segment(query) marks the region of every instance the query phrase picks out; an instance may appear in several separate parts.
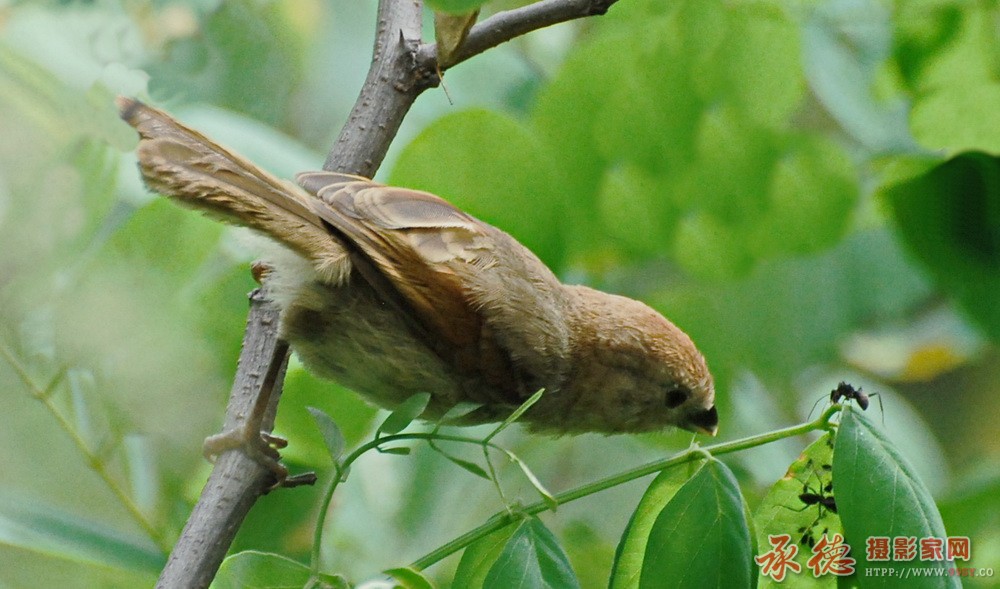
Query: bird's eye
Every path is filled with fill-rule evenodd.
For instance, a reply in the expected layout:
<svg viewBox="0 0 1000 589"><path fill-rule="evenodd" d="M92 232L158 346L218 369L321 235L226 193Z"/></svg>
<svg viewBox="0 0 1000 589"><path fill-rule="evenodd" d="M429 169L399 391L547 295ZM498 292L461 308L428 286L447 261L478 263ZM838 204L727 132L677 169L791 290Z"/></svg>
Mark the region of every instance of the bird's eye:
<svg viewBox="0 0 1000 589"><path fill-rule="evenodd" d="M685 389L681 387L676 387L667 391L665 395L665 406L672 409L678 407L684 403L689 397L689 392Z"/></svg>

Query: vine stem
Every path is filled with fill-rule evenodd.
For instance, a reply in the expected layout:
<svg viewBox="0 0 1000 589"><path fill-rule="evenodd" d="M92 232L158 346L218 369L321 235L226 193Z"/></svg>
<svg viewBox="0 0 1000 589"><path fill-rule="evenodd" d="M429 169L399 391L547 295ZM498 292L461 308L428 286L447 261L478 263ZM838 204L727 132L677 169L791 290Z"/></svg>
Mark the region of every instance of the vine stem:
<svg viewBox="0 0 1000 589"><path fill-rule="evenodd" d="M164 535L146 516L141 509L133 500L123 486L113 477L101 455L93 451L73 425L51 400L51 394L65 373L61 371L47 387L40 387L7 347L0 344L0 353L12 367L22 382L30 391L31 395L42 403L69 437L73 443L84 456L86 465L96 473L136 523L156 546L163 555L168 554L171 547Z"/></svg>
<svg viewBox="0 0 1000 589"><path fill-rule="evenodd" d="M702 447L694 446L674 456L654 461L554 495L558 505L567 503L701 457L708 453L712 455L722 455L752 448L814 431L833 429L831 418L842 409L840 404L832 404L816 420L802 424L737 440ZM552 505L544 501L539 501L526 506L515 513L504 511L496 513L484 524L461 535L413 562L410 566L417 570L423 570L466 547L478 540L513 523L525 515L533 515L552 509Z"/></svg>
<svg viewBox="0 0 1000 589"><path fill-rule="evenodd" d="M482 446L486 453L490 448L505 452L505 450L487 439L481 439L452 435L442 434L435 432L426 433L420 432L397 434L377 437L371 441L360 446L353 451L342 461L334 461L334 477L325 494L321 503L315 526L311 551L310 568L312 576L316 577L320 574L322 536L325 525L325 520L328 513L333 496L340 483L344 481L351 465L365 453L388 443L416 440L422 440L430 442L453 442L471 444ZM493 472L494 483L497 477Z"/></svg>

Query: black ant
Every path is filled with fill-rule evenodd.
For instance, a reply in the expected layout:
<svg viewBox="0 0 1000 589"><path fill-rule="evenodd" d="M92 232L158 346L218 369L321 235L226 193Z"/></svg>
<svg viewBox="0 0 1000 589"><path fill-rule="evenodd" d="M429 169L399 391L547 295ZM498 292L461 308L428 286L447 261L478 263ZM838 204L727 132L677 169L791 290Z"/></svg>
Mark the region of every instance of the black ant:
<svg viewBox="0 0 1000 589"><path fill-rule="evenodd" d="M813 506L817 506L817 516L810 525L799 528L798 532L803 534L800 541L803 545L807 545L811 548L814 544L815 540L810 532L828 512L838 514L838 509L834 496L832 495L833 487L832 481L821 487L818 491L810 486L807 480L803 485L802 493L798 494L798 498L803 504L803 508L797 509L785 506L789 510L801 512ZM827 471L831 470L827 464L820 467ZM825 528L821 535L828 533L828 528Z"/></svg>
<svg viewBox="0 0 1000 589"><path fill-rule="evenodd" d="M823 517L823 511L824 509L836 514L838 513L835 498L831 495L824 494L832 491L832 482L822 488L823 493L816 493L806 484L803 489L803 493L798 495L799 500L804 504L803 510L813 505L819 506L819 517Z"/></svg>
<svg viewBox="0 0 1000 589"><path fill-rule="evenodd" d="M832 392L831 390L830 399L832 403L839 403L841 399L850 400L854 400L863 411L868 409L870 402L870 397L865 393L861 387L856 388L842 380ZM876 397L877 393L872 395Z"/></svg>
<svg viewBox="0 0 1000 589"><path fill-rule="evenodd" d="M822 481L816 471L812 470L811 474L815 476L821 487L818 491L811 487L808 478L803 484L802 492L798 494L798 498L803 504L802 509L793 509L793 511L803 511L814 505L818 507L818 519L822 518L827 510L837 515L838 511L834 496L832 495L833 489L833 482L831 481L822 486ZM819 467L828 472L833 469L829 465L822 465Z"/></svg>
<svg viewBox="0 0 1000 589"><path fill-rule="evenodd" d="M841 381L836 388L832 390L829 397L831 403L836 404L841 402L841 400L853 401L857 403L861 410L866 411L870 405L870 401L871 397L878 397L880 408L882 411L884 420L884 410L881 399L878 393L866 394L861 386L856 388L847 382ZM815 409L815 407L823 400L819 398L810 411L810 416Z"/></svg>

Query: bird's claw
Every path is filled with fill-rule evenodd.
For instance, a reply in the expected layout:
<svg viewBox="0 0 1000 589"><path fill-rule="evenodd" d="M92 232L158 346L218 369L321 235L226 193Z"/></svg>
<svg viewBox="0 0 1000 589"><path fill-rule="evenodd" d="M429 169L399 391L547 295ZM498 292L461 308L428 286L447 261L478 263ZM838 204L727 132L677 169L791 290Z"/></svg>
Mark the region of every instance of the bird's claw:
<svg viewBox="0 0 1000 589"><path fill-rule="evenodd" d="M269 470L274 479L274 483L268 487L265 493L280 487L291 487L314 484L317 476L312 472L289 476L288 470L280 461L281 456L278 450L287 447L288 443L285 439L265 432L255 431L250 427L244 425L237 428L229 430L207 437L203 444L203 454L208 461L214 463L218 456L230 450L240 450L248 457Z"/></svg>

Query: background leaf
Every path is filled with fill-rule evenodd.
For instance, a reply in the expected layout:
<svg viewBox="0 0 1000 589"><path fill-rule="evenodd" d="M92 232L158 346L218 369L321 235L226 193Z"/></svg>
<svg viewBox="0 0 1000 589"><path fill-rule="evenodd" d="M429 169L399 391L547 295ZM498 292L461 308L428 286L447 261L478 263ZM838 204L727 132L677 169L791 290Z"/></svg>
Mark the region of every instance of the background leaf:
<svg viewBox="0 0 1000 589"><path fill-rule="evenodd" d="M294 357L286 374L282 405L282 410L278 412L275 431L293 442L281 452L284 458L309 467L327 467L328 447L308 407L313 406L321 408L336 420L337 427L343 435L347 446L358 445L370 433L378 410L352 392L330 381L322 380L308 373Z"/></svg>
<svg viewBox="0 0 1000 589"><path fill-rule="evenodd" d="M1000 157L980 152L966 152L957 155L915 178L888 188L884 193L898 220L900 231L907 245L935 276L942 287L955 297L980 326L995 338L1000 338L1000 305L995 304L995 294L1000 291Z"/></svg>
<svg viewBox="0 0 1000 589"><path fill-rule="evenodd" d="M156 573L165 563L167 558L142 537L125 534L94 521L87 521L75 515L39 501L35 498L4 494L0 503L0 544L74 560L103 565Z"/></svg>
<svg viewBox="0 0 1000 589"><path fill-rule="evenodd" d="M304 587L309 580L311 575L307 566L277 554L254 551L245 551L228 556L223 562L212 584L212 589L242 589L250 587L265 588Z"/></svg>
<svg viewBox="0 0 1000 589"><path fill-rule="evenodd" d="M524 125L507 115L484 110L468 110L440 118L429 126L402 151L389 180L395 184L429 191L443 197L460 208L489 223L504 228L549 264L558 264L562 256L560 215L562 208L562 193L554 186L548 149Z"/></svg>
<svg viewBox="0 0 1000 589"><path fill-rule="evenodd" d="M259 3L247 0L237 0L220 4L200 16L198 34L176 36L167 45L167 60L150 65L150 93L159 100L175 99L178 93L186 94L188 99L217 101L228 107L273 124L282 122L287 117L282 105L293 90L302 68L302 39L291 30L291 20L282 5L277 3ZM267 88L272 97L268 100L259 100L262 88Z"/></svg>

